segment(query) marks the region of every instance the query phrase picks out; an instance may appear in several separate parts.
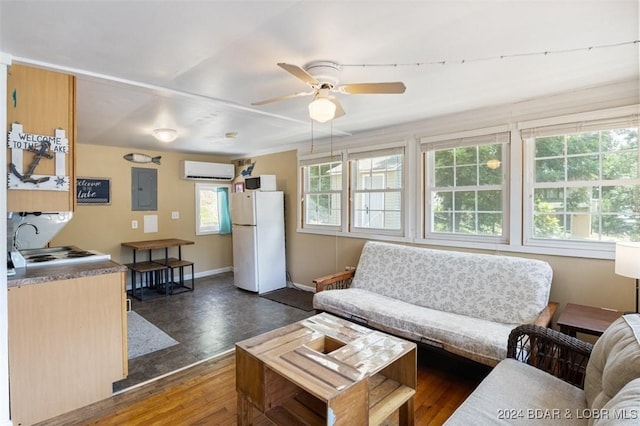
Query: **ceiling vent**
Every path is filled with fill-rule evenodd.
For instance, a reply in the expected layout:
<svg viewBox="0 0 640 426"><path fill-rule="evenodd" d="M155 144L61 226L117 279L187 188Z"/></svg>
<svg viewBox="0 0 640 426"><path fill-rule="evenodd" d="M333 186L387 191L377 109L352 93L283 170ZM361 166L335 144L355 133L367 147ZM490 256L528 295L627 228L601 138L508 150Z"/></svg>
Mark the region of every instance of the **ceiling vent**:
<svg viewBox="0 0 640 426"><path fill-rule="evenodd" d="M180 162L181 179L192 180L226 181L233 181L235 168L233 164L232 164L192 161L185 160Z"/></svg>

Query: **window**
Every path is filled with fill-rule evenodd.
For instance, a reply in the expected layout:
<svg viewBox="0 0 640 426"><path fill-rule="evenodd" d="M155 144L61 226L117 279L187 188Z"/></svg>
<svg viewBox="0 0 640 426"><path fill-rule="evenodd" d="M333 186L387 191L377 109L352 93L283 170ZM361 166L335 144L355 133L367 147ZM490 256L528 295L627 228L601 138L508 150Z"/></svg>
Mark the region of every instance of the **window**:
<svg viewBox="0 0 640 426"><path fill-rule="evenodd" d="M527 164L529 177L528 194L529 202L526 208L528 243L549 244L554 241L589 242L608 242L620 240L640 241L640 180L637 118L630 117L612 120L578 123L523 130L522 135L526 140L529 157Z"/></svg>
<svg viewBox="0 0 640 426"><path fill-rule="evenodd" d="M353 179L352 184L352 215L351 222L352 230L361 231L375 230L375 232L398 235L403 235L403 224L404 148L394 148L388 150L353 154L349 155Z"/></svg>
<svg viewBox="0 0 640 426"><path fill-rule="evenodd" d="M196 235L201 235L223 233L230 233L230 225L229 204L228 197L230 185L196 183L195 188L196 233Z"/></svg>
<svg viewBox="0 0 640 426"><path fill-rule="evenodd" d="M424 221L425 237L452 239L473 236L478 236L484 239L506 241L508 216L506 199L507 195L507 174L509 133L503 132L497 134L483 135L443 141L434 141L422 144L425 159L425 192Z"/></svg>
<svg viewBox="0 0 640 426"><path fill-rule="evenodd" d="M300 155L299 230L304 232L444 246L609 259L614 255L614 241L640 241L640 150L638 138L640 118L638 104L608 109L516 122L509 117L494 126L445 134L432 133L417 137L399 133L358 137L348 142L338 151ZM437 127L426 131L437 132Z"/></svg>
<svg viewBox="0 0 640 426"><path fill-rule="evenodd" d="M337 229L341 227L342 210L343 170L341 156L335 156L311 160L301 162L302 167L303 191L303 227L308 228Z"/></svg>

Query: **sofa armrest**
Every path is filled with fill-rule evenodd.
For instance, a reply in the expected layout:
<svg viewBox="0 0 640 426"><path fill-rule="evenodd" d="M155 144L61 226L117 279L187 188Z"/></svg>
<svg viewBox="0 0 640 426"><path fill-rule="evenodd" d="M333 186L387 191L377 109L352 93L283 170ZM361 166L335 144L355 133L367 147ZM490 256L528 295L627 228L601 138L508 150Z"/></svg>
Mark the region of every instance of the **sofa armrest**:
<svg viewBox="0 0 640 426"><path fill-rule="evenodd" d="M578 387L583 388L585 371L592 350L594 345L551 329L533 324L526 324L514 328L511 332L508 340L507 357L526 363L542 370Z"/></svg>
<svg viewBox="0 0 640 426"><path fill-rule="evenodd" d="M352 279L355 273L355 269L340 272L329 275L314 279L313 282L316 286L316 293L326 290L339 289L349 288L351 284Z"/></svg>
<svg viewBox="0 0 640 426"><path fill-rule="evenodd" d="M555 302L549 302L547 306L538 316L534 322L534 324L544 327L548 327L551 323L552 318L559 306L559 303Z"/></svg>

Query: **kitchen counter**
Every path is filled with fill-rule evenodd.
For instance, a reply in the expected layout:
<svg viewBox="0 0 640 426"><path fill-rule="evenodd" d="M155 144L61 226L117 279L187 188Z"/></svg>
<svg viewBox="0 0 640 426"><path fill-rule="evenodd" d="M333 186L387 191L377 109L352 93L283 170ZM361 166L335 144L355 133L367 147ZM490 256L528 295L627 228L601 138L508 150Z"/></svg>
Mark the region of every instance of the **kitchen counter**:
<svg viewBox="0 0 640 426"><path fill-rule="evenodd" d="M16 275L8 277L7 310L11 416L14 425L31 425L112 396L114 382L124 379L128 371L126 294L125 287L125 266L107 259L98 259L94 261L41 266L16 270Z"/></svg>
<svg viewBox="0 0 640 426"><path fill-rule="evenodd" d="M100 261L61 265L55 265L43 267L21 268L16 268L16 274L7 278L7 284L8 288L17 287L54 281L85 277L90 276L107 274L127 271L127 267L111 260L100 260Z"/></svg>

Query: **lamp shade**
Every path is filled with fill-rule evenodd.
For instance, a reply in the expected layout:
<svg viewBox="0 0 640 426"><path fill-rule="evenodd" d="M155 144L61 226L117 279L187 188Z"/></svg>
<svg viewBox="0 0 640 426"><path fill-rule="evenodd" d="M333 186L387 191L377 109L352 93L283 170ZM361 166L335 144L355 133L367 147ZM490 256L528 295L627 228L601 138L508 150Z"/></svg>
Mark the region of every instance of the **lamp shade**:
<svg viewBox="0 0 640 426"><path fill-rule="evenodd" d="M336 105L328 99L323 97L318 97L309 104L309 114L312 119L321 123L323 123L334 118L336 110Z"/></svg>
<svg viewBox="0 0 640 426"><path fill-rule="evenodd" d="M640 243L636 242L616 242L615 263L615 272L616 274L637 279L640 278Z"/></svg>

